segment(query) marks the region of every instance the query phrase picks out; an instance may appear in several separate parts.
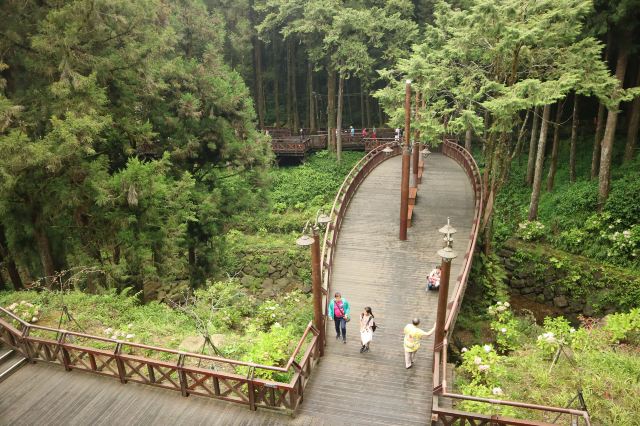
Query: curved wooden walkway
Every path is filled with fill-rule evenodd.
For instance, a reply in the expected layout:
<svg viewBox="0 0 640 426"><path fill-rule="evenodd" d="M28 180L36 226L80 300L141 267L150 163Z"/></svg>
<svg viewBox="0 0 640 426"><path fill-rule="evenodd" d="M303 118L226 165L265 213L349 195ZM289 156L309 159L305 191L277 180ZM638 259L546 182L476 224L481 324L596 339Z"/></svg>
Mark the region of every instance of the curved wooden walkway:
<svg viewBox="0 0 640 426"><path fill-rule="evenodd" d="M398 241L400 170L401 157L395 157L382 163L364 181L352 201L341 231L334 268L332 287L349 300L354 319L365 305L371 306L379 326L369 353L360 354L357 320L347 324L347 345L334 340L333 322L327 324L328 345L324 357L315 369L295 418L262 410L252 412L241 406L194 396L185 399L176 393L134 384L123 386L116 381L78 372L67 372L59 367L40 364L26 366L0 384L0 424L23 425L52 424L105 425L126 424L183 425L200 424L243 425L256 424L331 425L385 424L392 425L428 424L430 418L432 377L431 373L433 338L424 341L414 368L405 370L402 345L402 328L415 316L421 317L424 330L435 323L437 293L425 293L425 276L440 260L435 251L442 247L442 237L438 232L449 216L458 233L454 238L459 256L452 264L450 299L455 291L455 282L460 270L473 216L473 193L466 174L454 161L439 154L432 154L425 162L425 173L419 191L408 242Z"/></svg>

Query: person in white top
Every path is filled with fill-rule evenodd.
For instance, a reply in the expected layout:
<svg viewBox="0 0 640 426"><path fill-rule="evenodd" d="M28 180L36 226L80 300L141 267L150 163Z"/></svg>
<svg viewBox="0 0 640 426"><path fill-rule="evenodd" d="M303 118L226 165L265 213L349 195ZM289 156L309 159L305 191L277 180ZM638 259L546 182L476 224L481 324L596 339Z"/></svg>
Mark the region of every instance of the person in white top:
<svg viewBox="0 0 640 426"><path fill-rule="evenodd" d="M373 333L377 327L375 323L374 318L371 307L365 307L363 312L360 315L360 331L362 346L359 353L368 352L369 350L369 345L373 337Z"/></svg>

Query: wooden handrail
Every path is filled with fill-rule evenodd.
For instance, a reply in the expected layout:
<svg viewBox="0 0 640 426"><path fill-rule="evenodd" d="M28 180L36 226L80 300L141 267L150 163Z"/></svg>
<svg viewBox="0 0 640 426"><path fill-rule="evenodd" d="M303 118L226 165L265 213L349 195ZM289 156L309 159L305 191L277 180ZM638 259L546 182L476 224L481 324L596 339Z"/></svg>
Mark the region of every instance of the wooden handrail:
<svg viewBox="0 0 640 426"><path fill-rule="evenodd" d="M323 291L325 295L325 300L323 304L323 316L327 317L328 305L331 294L331 281L335 249L341 226L347 208L355 192L355 190L369 173L378 165L387 159L400 154L400 150L394 140L379 144L374 147L354 165L343 181L341 186L336 194L329 216L331 219L327 226L327 230L324 235L321 256L321 271L320 275L322 280ZM388 154L382 151L386 146L394 150Z"/></svg>
<svg viewBox="0 0 640 426"><path fill-rule="evenodd" d="M445 324L445 338L441 349L434 354L433 377L433 387L434 391L432 409L432 415L442 415L447 417L450 425L455 420L483 421L492 420L493 424L516 425L546 425L547 423L491 416L448 409L440 407L440 401L442 397L479 402L490 404L511 406L528 409L569 415L583 418L586 425L590 425L589 415L586 411L501 400L462 395L447 392L447 355L448 341L453 330L466 288L470 272L479 232L484 202L484 190L479 169L475 160L471 154L454 140L444 139L442 150L444 155L453 159L465 170L473 186L474 192L474 218L470 238L464 258L463 270L458 279L456 291Z"/></svg>
<svg viewBox="0 0 640 426"><path fill-rule="evenodd" d="M0 316L6 315L7 319L0 317L0 339L21 353L31 362L42 361L63 365L67 371L77 369L117 378L123 383L130 381L157 386L181 392L184 397L191 393L248 405L254 411L258 406L293 412L302 399L308 376L319 357L319 332L309 323L284 367L269 366L219 357L193 353L130 342L126 342L94 335L30 324L4 308L0 307ZM248 367L249 373L246 377L230 372L196 367L185 364L186 358L226 364L232 367ZM292 366L296 366L289 383L262 379L253 376L256 369L289 374ZM121 350L126 347L136 348L174 356L173 360L161 360L126 353ZM68 336L114 345L114 349L106 350L80 345L67 341ZM54 339L29 335L33 329L57 334ZM310 332L313 336L299 364L295 360L303 347ZM224 393L220 391L221 383L228 388ZM300 373L301 368L306 371L302 379ZM19 328L13 326L12 321L18 322ZM281 396L276 398L272 392L278 392ZM243 388L240 383L248 385Z"/></svg>

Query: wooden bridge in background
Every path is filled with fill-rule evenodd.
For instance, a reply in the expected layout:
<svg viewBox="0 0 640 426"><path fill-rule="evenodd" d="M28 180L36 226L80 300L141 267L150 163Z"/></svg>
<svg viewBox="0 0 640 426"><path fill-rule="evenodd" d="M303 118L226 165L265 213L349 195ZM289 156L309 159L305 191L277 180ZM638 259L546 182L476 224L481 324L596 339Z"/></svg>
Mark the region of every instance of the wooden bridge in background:
<svg viewBox="0 0 640 426"><path fill-rule="evenodd" d="M286 128L275 128L271 127L262 129L271 136L271 146L274 153L277 157L304 157L309 153L328 148L328 137L326 131L319 131L312 134L310 129L300 129L303 131L298 135L293 135L290 129ZM375 148L390 142L394 142L394 133L393 129L383 128L378 130L376 137L372 137L369 132L368 136L363 136L360 129L351 136L350 132L342 132L342 150L347 151L362 151L369 152Z"/></svg>
<svg viewBox="0 0 640 426"><path fill-rule="evenodd" d="M414 368L404 369L402 329L415 316L422 318L422 328L431 328L436 318L437 293L425 293L425 274L441 260L436 253L443 245L438 229L450 218L457 230L455 246L460 256L453 261L445 334L445 340L451 335L467 282L481 215L482 196L480 172L469 154L453 142L446 142L442 151L425 159L422 183L417 192L408 242L398 241L400 166L399 148L391 143L392 153L385 153L382 146L375 147L353 168L336 197L324 243L321 260L325 303L332 292L338 290L349 300L355 319L364 306L371 306L379 326L369 353L361 354L357 321L349 323L347 345L332 339L333 323L327 324L327 343L324 357L320 359L318 331L310 325L285 366L271 367L123 342L26 324L0 309L0 341L25 355L31 362L0 384L0 424L201 424L246 425L251 424L336 425L369 424L394 425L425 425L432 421L442 424L476 424L539 425L543 423L455 411L450 401L470 398L486 404L504 404L564 415L564 420L581 419L582 412L463 396L450 393L447 381L447 345L434 351L432 338L424 341ZM254 373L261 369L292 373L289 383L257 379ZM283 410L296 415L291 417L273 411ZM99 340L104 349L94 348Z"/></svg>

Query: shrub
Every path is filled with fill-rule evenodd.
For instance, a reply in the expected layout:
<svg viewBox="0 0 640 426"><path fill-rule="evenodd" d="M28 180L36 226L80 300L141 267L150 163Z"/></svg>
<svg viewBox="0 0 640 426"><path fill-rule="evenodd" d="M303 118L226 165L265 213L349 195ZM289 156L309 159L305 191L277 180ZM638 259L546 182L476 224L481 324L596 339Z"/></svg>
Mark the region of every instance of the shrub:
<svg viewBox="0 0 640 426"><path fill-rule="evenodd" d="M40 306L30 303L22 299L19 303L15 302L5 308L24 321L30 323L34 323L38 321L41 314L41 310ZM20 324L14 320L14 324L16 327Z"/></svg>
<svg viewBox="0 0 640 426"><path fill-rule="evenodd" d="M513 315L508 302L497 302L495 306L490 306L487 313L493 318L490 324L491 330L495 333L495 337L499 352L505 353L518 349L521 336L519 329L520 323Z"/></svg>
<svg viewBox="0 0 640 426"><path fill-rule="evenodd" d="M525 241L537 241L543 239L543 238L547 232L546 228L544 224L538 221L526 221L518 224L518 230L516 234L518 237Z"/></svg>
<svg viewBox="0 0 640 426"><path fill-rule="evenodd" d="M572 335L576 331L564 317L559 317L553 318L545 316L543 328L545 333L538 335L536 345L540 350L545 358L550 358L555 354L560 346L565 345L569 345L571 342Z"/></svg>
<svg viewBox="0 0 640 426"><path fill-rule="evenodd" d="M640 308L636 308L627 313L612 314L606 317L606 323L603 329L610 334L610 342L615 343L626 342L638 345L640 342Z"/></svg>
<svg viewBox="0 0 640 426"><path fill-rule="evenodd" d="M490 344L481 346L476 344L467 350L463 349L462 354L463 361L460 368L470 376L472 383L486 386L491 388L499 385L497 378L499 376L501 368L499 364L500 357Z"/></svg>

